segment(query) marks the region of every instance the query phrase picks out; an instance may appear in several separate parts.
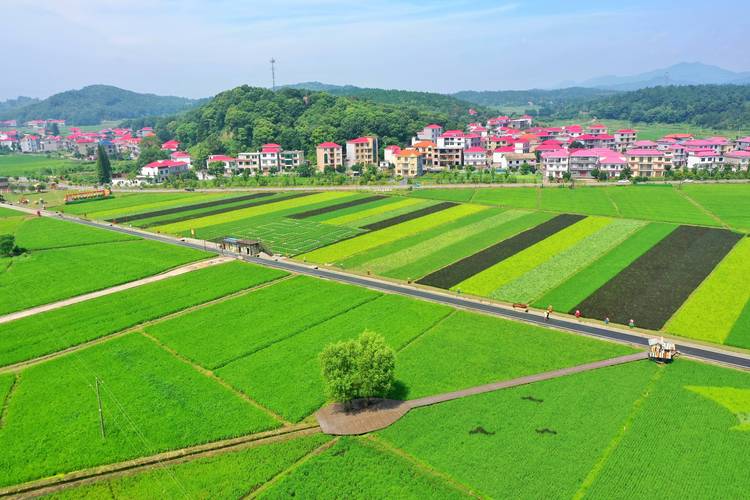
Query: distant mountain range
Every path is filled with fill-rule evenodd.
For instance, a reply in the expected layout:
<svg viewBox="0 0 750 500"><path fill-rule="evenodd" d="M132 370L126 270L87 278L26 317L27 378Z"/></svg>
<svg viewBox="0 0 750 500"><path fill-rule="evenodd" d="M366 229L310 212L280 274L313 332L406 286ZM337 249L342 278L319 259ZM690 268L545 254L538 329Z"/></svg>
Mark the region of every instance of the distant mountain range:
<svg viewBox="0 0 750 500"><path fill-rule="evenodd" d="M609 75L589 79L579 82L569 81L561 82L557 87L562 88L574 86L624 91L636 90L649 87L673 85L733 84L750 84L750 72L735 72L716 66L695 62L691 63L683 62L668 67L628 76L621 76Z"/></svg>
<svg viewBox="0 0 750 500"><path fill-rule="evenodd" d="M78 90L72 90L56 94L42 100L21 97L17 99L0 102L0 119L15 119L21 122L36 119L63 119L72 124L81 125L97 124L104 120L114 120L174 114L192 108L205 101L171 96L138 93L107 85L91 85Z"/></svg>

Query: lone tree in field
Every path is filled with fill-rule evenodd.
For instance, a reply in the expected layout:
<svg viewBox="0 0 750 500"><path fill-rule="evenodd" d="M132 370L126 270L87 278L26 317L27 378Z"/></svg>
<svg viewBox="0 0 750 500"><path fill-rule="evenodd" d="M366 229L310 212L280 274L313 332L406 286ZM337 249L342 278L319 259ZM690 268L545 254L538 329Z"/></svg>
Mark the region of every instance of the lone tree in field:
<svg viewBox="0 0 750 500"><path fill-rule="evenodd" d="M328 345L320 355L322 374L326 387L327 394L330 399L347 404L356 398L366 399L386 396L390 390L395 379L395 353L386 343L382 336L372 332L364 331L357 340L343 341Z"/></svg>
<svg viewBox="0 0 750 500"><path fill-rule="evenodd" d="M110 161L105 149L101 144L97 148L97 156L96 167L98 180L99 184L107 184L111 182L111 175L112 173Z"/></svg>

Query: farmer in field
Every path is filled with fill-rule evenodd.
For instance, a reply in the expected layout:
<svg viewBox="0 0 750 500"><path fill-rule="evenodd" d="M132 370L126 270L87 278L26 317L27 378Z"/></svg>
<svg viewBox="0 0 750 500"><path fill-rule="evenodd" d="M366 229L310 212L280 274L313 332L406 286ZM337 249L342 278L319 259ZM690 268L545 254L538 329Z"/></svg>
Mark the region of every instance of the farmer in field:
<svg viewBox="0 0 750 500"><path fill-rule="evenodd" d="M607 317L609 316L605 317L604 322L605 325L608 325L610 321L609 317Z"/></svg>
<svg viewBox="0 0 750 500"><path fill-rule="evenodd" d="M575 316L578 321L580 321L581 316L581 312L578 308L575 312Z"/></svg>
<svg viewBox="0 0 750 500"><path fill-rule="evenodd" d="M631 318L629 321L628 325L631 329L635 327L635 324L633 319Z"/></svg>

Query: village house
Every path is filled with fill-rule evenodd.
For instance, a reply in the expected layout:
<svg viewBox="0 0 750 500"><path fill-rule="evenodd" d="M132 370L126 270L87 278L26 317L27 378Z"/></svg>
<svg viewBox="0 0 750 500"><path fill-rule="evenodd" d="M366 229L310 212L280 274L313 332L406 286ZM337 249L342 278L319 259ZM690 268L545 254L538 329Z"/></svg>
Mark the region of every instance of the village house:
<svg viewBox="0 0 750 500"><path fill-rule="evenodd" d="M464 152L464 167L473 167L479 170L486 169L489 163L487 152L483 147L479 146L468 147Z"/></svg>
<svg viewBox="0 0 750 500"><path fill-rule="evenodd" d="M207 169L215 163L220 163L225 173L230 173L236 169L237 163L237 159L226 155L209 155L206 160L206 164L205 166Z"/></svg>
<svg viewBox="0 0 750 500"><path fill-rule="evenodd" d="M508 125L512 128L522 130L526 129L532 126L533 118L529 115L525 114L519 118L511 119Z"/></svg>
<svg viewBox="0 0 750 500"><path fill-rule="evenodd" d="M236 160L236 168L241 171L248 170L254 174L259 173L263 175L269 175L273 173L287 173L291 172L304 163L304 153L300 150L283 150L279 144L270 143L262 146L260 151L238 153Z"/></svg>
<svg viewBox="0 0 750 500"><path fill-rule="evenodd" d="M713 149L695 149L687 148L687 163L686 165L688 169L707 170L714 170L723 167L724 161L724 156L720 153Z"/></svg>
<svg viewBox="0 0 750 500"><path fill-rule="evenodd" d="M379 161L378 146L378 139L374 136L366 136L347 141L346 146L346 154L345 163L348 170L355 165L378 165Z"/></svg>
<svg viewBox="0 0 750 500"><path fill-rule="evenodd" d="M168 177L187 172L189 168L187 163L170 160L159 160L150 163L141 168L140 174L150 182L159 183L164 182Z"/></svg>
<svg viewBox="0 0 750 500"><path fill-rule="evenodd" d="M750 136L746 137L740 138L735 141L735 149L740 150L750 150Z"/></svg>
<svg viewBox="0 0 750 500"><path fill-rule="evenodd" d="M29 134L22 137L19 142L21 152L26 153L35 153L40 152L41 148L40 136L32 134Z"/></svg>
<svg viewBox="0 0 750 500"><path fill-rule="evenodd" d="M188 166L192 166L192 160L190 154L186 152L182 151L175 151L170 154L170 159L174 161L185 162Z"/></svg>
<svg viewBox="0 0 750 500"><path fill-rule="evenodd" d="M595 149L581 149L571 152L569 159L569 170L572 178L577 179L589 179L593 178L592 171L598 169L600 156L609 154L609 150L601 148Z"/></svg>
<svg viewBox="0 0 750 500"><path fill-rule="evenodd" d="M397 145L389 145L384 148L384 152L383 159L388 166L395 165L396 159L396 155L401 151L401 147Z"/></svg>
<svg viewBox="0 0 750 500"><path fill-rule="evenodd" d="M322 142L316 148L316 156L317 170L322 173L327 168L335 170L343 167L343 147L334 142Z"/></svg>
<svg viewBox="0 0 750 500"><path fill-rule="evenodd" d="M562 149L558 150L541 153L542 167L544 176L550 179L562 179L565 173L569 171L569 151Z"/></svg>
<svg viewBox="0 0 750 500"><path fill-rule="evenodd" d="M423 154L414 149L408 148L401 151L395 155L394 174L405 178L421 176L423 173Z"/></svg>
<svg viewBox="0 0 750 500"><path fill-rule="evenodd" d="M750 164L750 150L737 150L728 152L724 156L724 164L730 167L734 171L748 171Z"/></svg>
<svg viewBox="0 0 750 500"><path fill-rule="evenodd" d="M444 130L442 126L437 124L428 124L423 130L418 132L415 138L412 138L412 145L417 142L422 141L428 141L436 143L439 136L443 134Z"/></svg>
<svg viewBox="0 0 750 500"><path fill-rule="evenodd" d="M650 177L663 177L666 170L672 167L667 162L664 152L656 149L639 149L631 149L625 152L626 157L633 176Z"/></svg>
<svg viewBox="0 0 750 500"><path fill-rule="evenodd" d="M418 141L412 145L413 149L414 149L422 153L423 163L423 168L428 171L432 171L434 169L434 165L435 143L431 141Z"/></svg>
<svg viewBox="0 0 750 500"><path fill-rule="evenodd" d="M179 150L180 144L180 142L176 140L170 140L165 142L161 145L161 149L165 151L168 151L173 152Z"/></svg>

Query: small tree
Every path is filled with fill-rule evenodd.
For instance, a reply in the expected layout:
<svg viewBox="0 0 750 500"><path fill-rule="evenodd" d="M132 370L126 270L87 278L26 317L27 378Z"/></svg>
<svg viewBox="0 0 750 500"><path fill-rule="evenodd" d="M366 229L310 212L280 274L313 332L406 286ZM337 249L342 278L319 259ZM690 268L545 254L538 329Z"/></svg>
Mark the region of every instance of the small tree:
<svg viewBox="0 0 750 500"><path fill-rule="evenodd" d="M97 150L97 160L96 162L97 178L99 184L107 184L111 182L112 169L109 158L106 151L102 145L98 145Z"/></svg>
<svg viewBox="0 0 750 500"><path fill-rule="evenodd" d="M8 234L0 235L0 257L10 257L14 256L19 255L25 251L15 245L15 239L13 235Z"/></svg>
<svg viewBox="0 0 750 500"><path fill-rule="evenodd" d="M330 399L348 404L353 400L359 398L369 399L375 397L385 397L390 390L395 379L395 353L386 343L382 336L365 330L358 339L339 342L328 345L320 355L321 371L326 387L327 394Z"/></svg>

